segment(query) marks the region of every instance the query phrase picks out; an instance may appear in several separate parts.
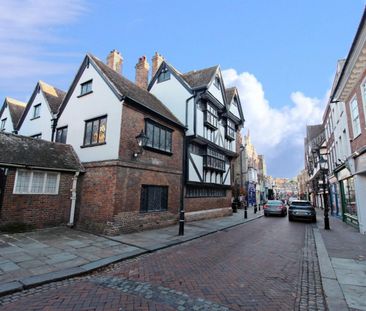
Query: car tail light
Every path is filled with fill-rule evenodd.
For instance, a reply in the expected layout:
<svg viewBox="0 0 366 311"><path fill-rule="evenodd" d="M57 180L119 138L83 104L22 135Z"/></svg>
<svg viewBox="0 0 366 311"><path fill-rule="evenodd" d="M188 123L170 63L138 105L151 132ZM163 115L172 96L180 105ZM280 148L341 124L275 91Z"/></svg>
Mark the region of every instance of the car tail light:
<svg viewBox="0 0 366 311"><path fill-rule="evenodd" d="M263 207L264 209L268 208L268 205L264 205Z"/></svg>

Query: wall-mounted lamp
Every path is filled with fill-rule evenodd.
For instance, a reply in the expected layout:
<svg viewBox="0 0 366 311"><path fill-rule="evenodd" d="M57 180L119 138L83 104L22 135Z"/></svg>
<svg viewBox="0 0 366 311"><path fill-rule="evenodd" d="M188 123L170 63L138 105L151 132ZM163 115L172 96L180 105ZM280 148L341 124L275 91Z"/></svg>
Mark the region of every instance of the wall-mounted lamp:
<svg viewBox="0 0 366 311"><path fill-rule="evenodd" d="M140 149L138 152L134 152L133 157L136 158L141 154L143 153L143 149L146 145L149 139L149 137L145 134L143 130L141 130L140 134L135 137L138 145Z"/></svg>

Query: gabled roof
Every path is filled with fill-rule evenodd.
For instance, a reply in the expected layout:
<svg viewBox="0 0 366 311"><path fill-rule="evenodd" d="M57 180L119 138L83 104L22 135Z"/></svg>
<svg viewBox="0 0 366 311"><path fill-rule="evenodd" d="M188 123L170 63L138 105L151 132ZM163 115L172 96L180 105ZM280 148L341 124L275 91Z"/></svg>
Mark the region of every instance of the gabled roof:
<svg viewBox="0 0 366 311"><path fill-rule="evenodd" d="M189 84L191 88L200 88L207 87L211 82L214 78L217 71L219 67L218 65L215 66L199 70L190 71L181 75L184 80Z"/></svg>
<svg viewBox="0 0 366 311"><path fill-rule="evenodd" d="M39 81L39 84L42 91L50 107L52 113L55 114L57 113L64 98L66 94L67 93L63 91L46 83L42 81Z"/></svg>
<svg viewBox="0 0 366 311"><path fill-rule="evenodd" d="M91 59L92 59L102 72L110 81L122 95L143 106L155 112L181 126L184 126L165 105L158 99L154 95L150 93L146 90L138 86L112 69L97 58L95 56L88 54Z"/></svg>
<svg viewBox="0 0 366 311"><path fill-rule="evenodd" d="M12 121L13 125L13 129L16 129L18 122L22 115L25 109L26 105L26 103L17 100L9 97L6 97L2 108L0 112L0 116L2 114L6 106L8 107L9 111Z"/></svg>
<svg viewBox="0 0 366 311"><path fill-rule="evenodd" d="M68 101L78 82L85 68L91 64L100 75L120 101L125 99L146 109L181 127L185 127L165 105L152 94L146 90L138 86L109 67L92 54L88 53L85 57L71 86L67 93L59 111L59 116L66 106Z"/></svg>
<svg viewBox="0 0 366 311"><path fill-rule="evenodd" d="M24 112L21 117L17 125L17 126L16 130L20 128L33 103L33 101L39 91L41 90L49 107L51 115L52 114L57 114L60 107L64 98L66 93L65 92L54 87L42 81L38 81L34 90L28 102Z"/></svg>
<svg viewBox="0 0 366 311"><path fill-rule="evenodd" d="M229 102L230 104L233 99L237 90L237 88L236 87L232 87L230 88L226 88L225 91L228 104Z"/></svg>
<svg viewBox="0 0 366 311"><path fill-rule="evenodd" d="M31 168L46 169L60 171L83 171L84 169L71 145L56 143L24 136L5 133L0 133L0 166L10 166Z"/></svg>

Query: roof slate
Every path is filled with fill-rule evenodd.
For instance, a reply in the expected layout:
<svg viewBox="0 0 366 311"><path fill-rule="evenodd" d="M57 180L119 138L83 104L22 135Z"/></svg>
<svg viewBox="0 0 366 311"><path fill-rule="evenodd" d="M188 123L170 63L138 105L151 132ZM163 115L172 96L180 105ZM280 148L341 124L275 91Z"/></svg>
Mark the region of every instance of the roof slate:
<svg viewBox="0 0 366 311"><path fill-rule="evenodd" d="M236 87L232 87L230 88L226 88L225 91L228 104L229 102L230 104L234 96L236 91Z"/></svg>
<svg viewBox="0 0 366 311"><path fill-rule="evenodd" d="M24 136L6 133L0 133L0 163L18 166L23 166L57 170L79 171L83 171L84 169L80 161L71 145L56 143Z"/></svg>
<svg viewBox="0 0 366 311"><path fill-rule="evenodd" d="M13 125L13 128L16 129L16 127L25 109L26 105L25 103L21 102L11 98L7 97L6 100L6 102L8 106L12 121Z"/></svg>
<svg viewBox="0 0 366 311"><path fill-rule="evenodd" d="M102 72L113 84L121 95L125 96L130 99L144 106L153 111L158 113L166 118L171 121L181 126L184 126L165 105L152 94L146 90L138 86L109 67L100 60L91 54L87 54L94 62L99 68Z"/></svg>
<svg viewBox="0 0 366 311"><path fill-rule="evenodd" d="M57 113L66 94L67 93L63 91L56 88L55 88L58 95L57 97L51 95L47 93L44 93L45 96L48 103L53 114L55 114Z"/></svg>
<svg viewBox="0 0 366 311"><path fill-rule="evenodd" d="M212 81L213 77L216 73L218 67L217 65L215 66L199 70L196 71L196 70L185 73L180 76L189 84L191 88L195 88L208 86L208 84Z"/></svg>

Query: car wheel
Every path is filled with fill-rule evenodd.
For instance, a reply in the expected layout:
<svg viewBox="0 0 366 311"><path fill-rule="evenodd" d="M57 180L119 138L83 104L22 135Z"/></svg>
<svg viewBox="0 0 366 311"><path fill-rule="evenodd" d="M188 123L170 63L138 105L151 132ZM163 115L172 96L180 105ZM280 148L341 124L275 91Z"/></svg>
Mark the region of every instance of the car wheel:
<svg viewBox="0 0 366 311"><path fill-rule="evenodd" d="M317 219L315 215L312 220L312 222L316 223L317 221Z"/></svg>
<svg viewBox="0 0 366 311"><path fill-rule="evenodd" d="M264 216L267 217L269 215L266 213L264 213Z"/></svg>
<svg viewBox="0 0 366 311"><path fill-rule="evenodd" d="M293 221L293 218L290 214L288 217L289 221Z"/></svg>

